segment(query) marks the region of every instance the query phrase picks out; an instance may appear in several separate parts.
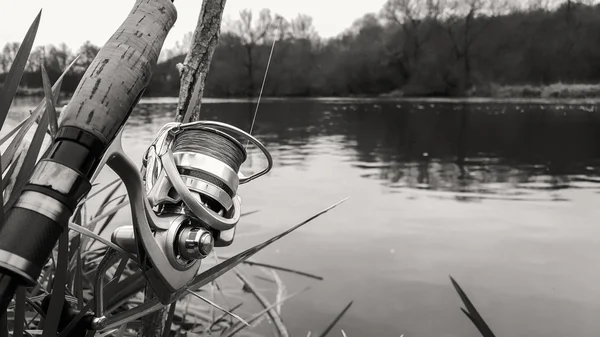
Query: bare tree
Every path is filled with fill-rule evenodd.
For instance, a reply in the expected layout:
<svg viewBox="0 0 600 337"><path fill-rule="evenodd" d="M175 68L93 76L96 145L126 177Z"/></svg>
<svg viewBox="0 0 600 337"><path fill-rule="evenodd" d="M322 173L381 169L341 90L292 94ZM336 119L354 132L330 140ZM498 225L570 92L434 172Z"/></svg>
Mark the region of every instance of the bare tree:
<svg viewBox="0 0 600 337"><path fill-rule="evenodd" d="M39 72L41 71L41 67L44 62L45 54L45 47L41 46L37 46L39 47L34 48L31 53L28 60L25 70L28 72Z"/></svg>
<svg viewBox="0 0 600 337"><path fill-rule="evenodd" d="M552 1L553 0L529 0L527 4L527 10L532 11L548 11L550 8Z"/></svg>
<svg viewBox="0 0 600 337"><path fill-rule="evenodd" d="M255 87L254 75L255 69L255 51L257 46L270 39L275 38L277 31L274 24L277 18L273 16L269 9L264 9L260 11L258 18L254 19L253 12L249 9L241 10L239 19L230 24L229 30L240 38L244 47L246 56L245 64L247 72L248 81L247 88L247 96L250 97L254 95Z"/></svg>
<svg viewBox="0 0 600 337"><path fill-rule="evenodd" d="M89 41L86 41L79 49L78 53L80 56L77 62L74 66L74 71L79 72L77 73L82 73L86 70L100 50L100 48Z"/></svg>
<svg viewBox="0 0 600 337"><path fill-rule="evenodd" d="M61 72L61 70L66 68L69 63L73 58L72 52L65 43L61 43L58 47L51 45L45 48L44 64L46 68L51 69L59 73Z"/></svg>
<svg viewBox="0 0 600 337"><path fill-rule="evenodd" d="M436 20L442 13L443 5L446 0L388 0L385 4L381 12L381 16L390 24L395 24L400 30L399 41L392 41L392 48L388 47L388 54L391 56L405 81L408 82L415 74L418 70L417 64L421 54L424 45L431 36L432 26L427 24Z"/></svg>
<svg viewBox="0 0 600 337"><path fill-rule="evenodd" d="M490 20L484 20L478 24L476 20L478 16L487 15L495 15L506 6L499 6L499 1L495 0L451 0L446 3L445 12L447 15L444 25L451 42L456 59L462 64L462 79L459 84L459 91L463 93L470 89L473 83L472 75L473 45L485 30L487 24Z"/></svg>
<svg viewBox="0 0 600 337"><path fill-rule="evenodd" d="M303 39L307 40L312 41L316 39L318 35L314 26L312 17L304 14L300 14L295 18L293 19L289 25L289 30L290 36L296 39Z"/></svg>
<svg viewBox="0 0 600 337"><path fill-rule="evenodd" d="M13 43L7 43L4 47L2 51L2 56L0 59L0 67L2 68L2 72L8 72L15 58L20 46L20 43L16 42L11 42Z"/></svg>
<svg viewBox="0 0 600 337"><path fill-rule="evenodd" d="M164 48L161 52L159 59L159 63L181 55L185 55L189 50L192 43L193 35L191 31L184 34L184 37L180 40L175 42L175 45L171 48Z"/></svg>

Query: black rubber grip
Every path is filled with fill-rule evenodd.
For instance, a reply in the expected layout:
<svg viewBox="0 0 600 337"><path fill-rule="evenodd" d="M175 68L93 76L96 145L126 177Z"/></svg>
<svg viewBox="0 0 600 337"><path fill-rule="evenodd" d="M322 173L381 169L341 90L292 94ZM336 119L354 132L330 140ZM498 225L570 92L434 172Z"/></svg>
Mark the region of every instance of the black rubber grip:
<svg viewBox="0 0 600 337"><path fill-rule="evenodd" d="M5 313L19 285L21 285L20 278L9 272L5 272L7 273L0 274L0 313Z"/></svg>
<svg viewBox="0 0 600 337"><path fill-rule="evenodd" d="M50 255L63 230L61 226L51 219L39 213L26 209L17 207L13 207L9 211L4 224L0 230L0 250L14 254L32 263L35 268L20 271L32 279L37 279L43 266ZM24 284L30 284L31 282L24 278Z"/></svg>

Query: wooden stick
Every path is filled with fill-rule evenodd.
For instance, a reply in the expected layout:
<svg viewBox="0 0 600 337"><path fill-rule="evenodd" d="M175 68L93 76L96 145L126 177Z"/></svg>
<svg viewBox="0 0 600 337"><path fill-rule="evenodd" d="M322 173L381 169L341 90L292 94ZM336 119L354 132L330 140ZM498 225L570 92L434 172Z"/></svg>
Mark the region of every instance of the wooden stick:
<svg viewBox="0 0 600 337"><path fill-rule="evenodd" d="M199 120L201 102L205 86L205 82L210 66L213 55L218 43L222 18L226 0L204 0L202 6L197 26L194 32L191 45L183 64L178 65L181 81L176 120L180 122L187 122Z"/></svg>

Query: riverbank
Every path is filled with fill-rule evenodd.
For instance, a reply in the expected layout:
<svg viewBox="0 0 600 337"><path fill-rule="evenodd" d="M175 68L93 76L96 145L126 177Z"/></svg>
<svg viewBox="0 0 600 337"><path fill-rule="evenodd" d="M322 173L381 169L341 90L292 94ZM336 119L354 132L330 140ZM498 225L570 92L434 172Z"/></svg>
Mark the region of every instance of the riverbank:
<svg viewBox="0 0 600 337"><path fill-rule="evenodd" d="M525 101L532 100L536 102L550 102L576 100L584 100L592 102L600 101L600 84L572 84L557 83L546 86L524 85L504 85L492 84L476 87L464 96L424 95L413 95L409 93L405 93L401 90L397 90L377 96L369 95L354 95L347 97L271 97L270 99L345 99L349 98L362 99L379 99L383 98L392 99L421 100L430 101L428 100L453 101L481 101L486 102L495 100L504 101ZM44 93L42 88L37 88L19 87L17 93L16 97L43 97ZM243 100L252 100L256 98L234 97L213 97L208 99L232 101ZM152 100L157 99L162 101L165 97L158 97L146 96L146 99Z"/></svg>
<svg viewBox="0 0 600 337"><path fill-rule="evenodd" d="M503 85L493 83L474 87L465 94L461 96L445 97L444 98L462 99L467 98L520 99L600 99L600 84L574 84L556 83L549 85ZM438 97L439 98L444 95L429 94L427 95L420 95L409 92L404 92L400 89L395 91L381 95L382 97L395 98L401 97L406 98Z"/></svg>
<svg viewBox="0 0 600 337"><path fill-rule="evenodd" d="M545 86L523 85L507 85L503 86L494 84L490 85L490 91L489 96L497 98L536 98L551 99L556 98L575 99L600 98L600 84L571 84L558 83Z"/></svg>
<svg viewBox="0 0 600 337"><path fill-rule="evenodd" d="M19 86L15 95L15 97L31 97L40 96L40 97L44 96L44 92L43 88L35 88L23 87ZM0 90L2 87L2 83L0 83Z"/></svg>

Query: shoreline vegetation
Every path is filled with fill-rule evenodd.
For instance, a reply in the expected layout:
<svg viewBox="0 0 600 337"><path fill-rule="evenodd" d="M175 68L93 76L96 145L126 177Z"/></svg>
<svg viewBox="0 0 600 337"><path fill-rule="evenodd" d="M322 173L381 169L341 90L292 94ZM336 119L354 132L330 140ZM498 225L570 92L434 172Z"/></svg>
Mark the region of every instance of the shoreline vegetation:
<svg viewBox="0 0 600 337"><path fill-rule="evenodd" d="M600 40L600 3L574 0L541 1L491 0L466 1L462 0L388 0L378 13L367 13L336 37L322 38L317 33L311 17L303 14L287 19L267 9L257 12L245 10L232 20L224 20L203 96L221 98L258 97L272 43L277 42L262 97L343 97L470 100L475 99L589 100L600 99L600 67L596 64L600 53L596 41ZM66 96L74 91L99 48L88 41L74 52L64 44L34 47L20 83L19 96L42 95L41 66L45 66L51 81L55 81L68 63L79 56L72 70L64 77L62 91ZM178 67L191 47L192 35L190 31L172 48L164 48L144 97L173 97L179 95L180 77ZM20 43L7 43L0 52L0 83L4 81L8 68L14 59Z"/></svg>
<svg viewBox="0 0 600 337"><path fill-rule="evenodd" d="M479 100L518 100L520 101L529 99L533 101L543 100L548 101L577 100L600 100L600 84L574 84L557 83L549 85L503 85L493 84L480 88L475 88L464 96L456 96L452 97L444 96L424 96L408 94L404 94L401 90L397 90L387 93L376 95L363 95L331 96L331 98L357 98L374 99L378 98L387 99L432 100L444 101ZM42 88L19 87L15 97L44 97L44 91ZM269 98L273 99L324 98L320 96L278 96ZM226 97L212 96L206 98L213 99L245 99L245 96L232 96ZM157 97L178 97L176 96L147 96L144 98L151 99Z"/></svg>

